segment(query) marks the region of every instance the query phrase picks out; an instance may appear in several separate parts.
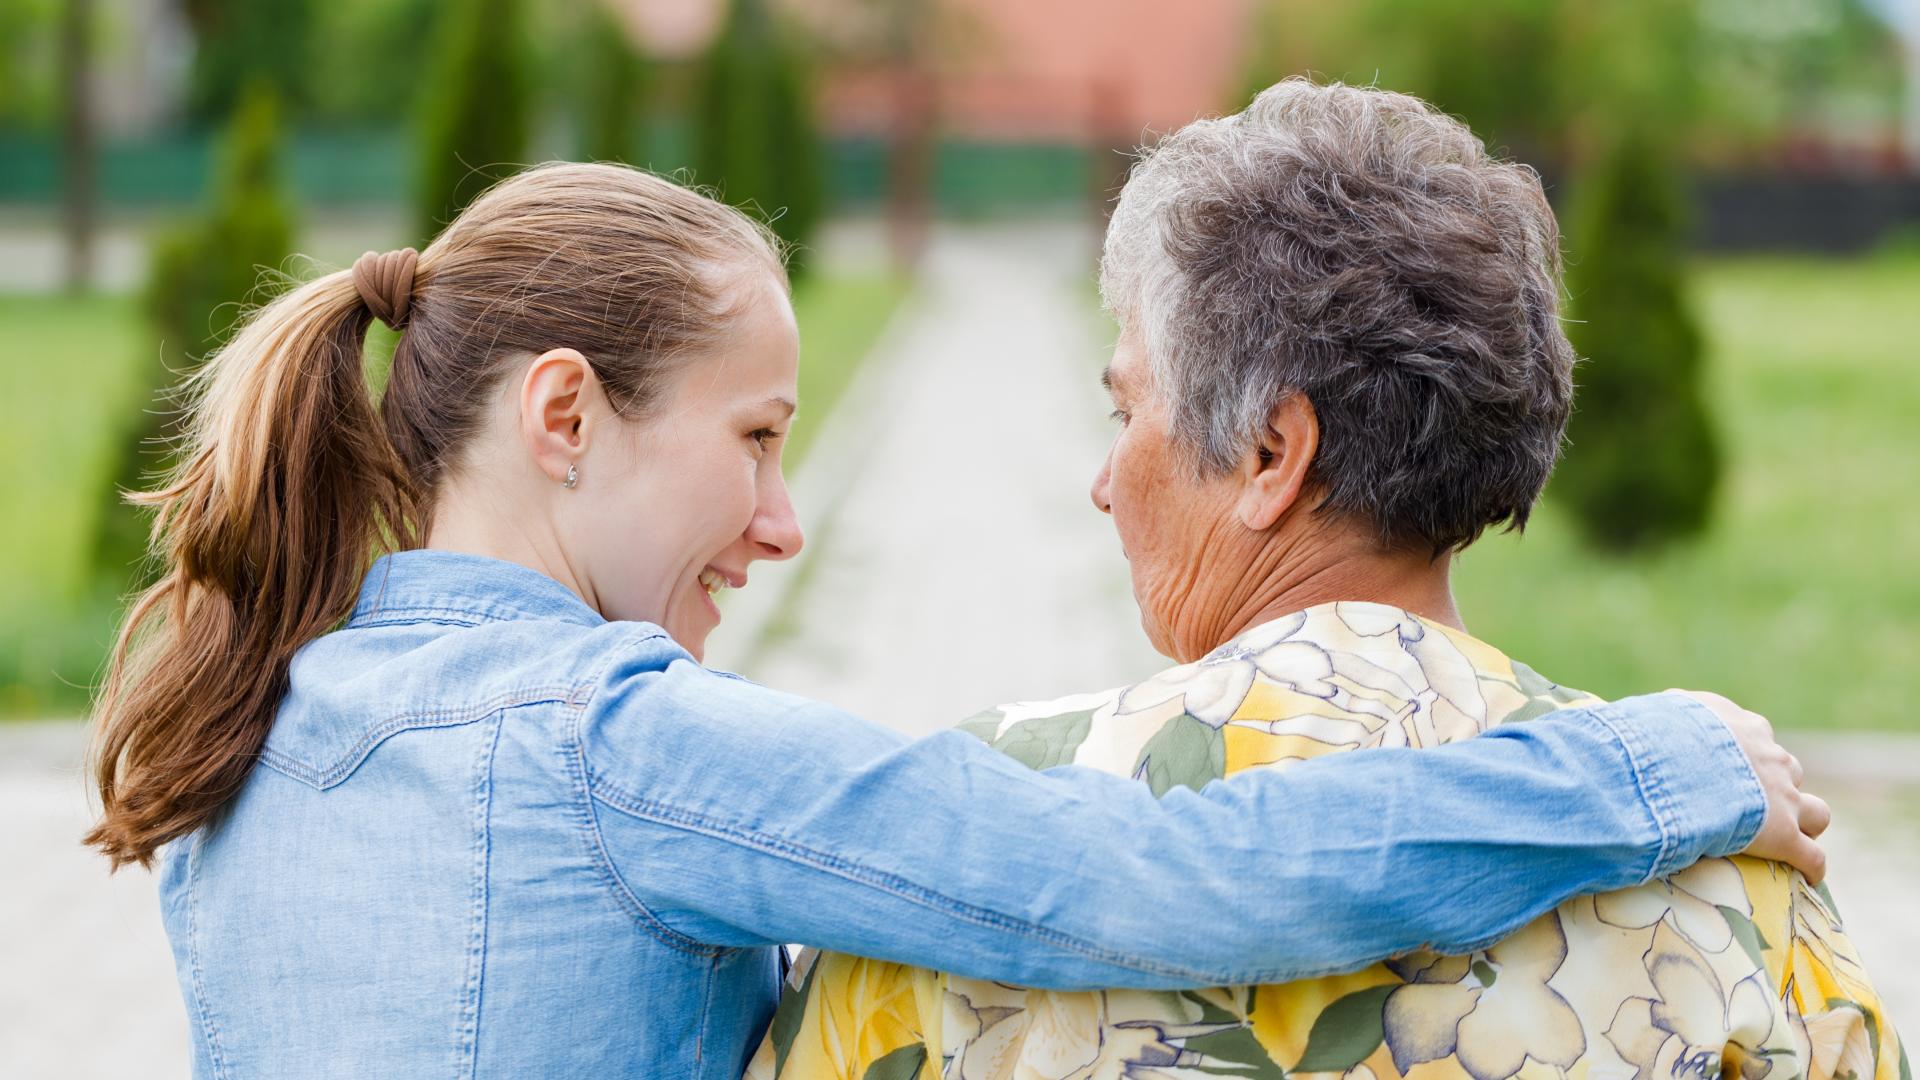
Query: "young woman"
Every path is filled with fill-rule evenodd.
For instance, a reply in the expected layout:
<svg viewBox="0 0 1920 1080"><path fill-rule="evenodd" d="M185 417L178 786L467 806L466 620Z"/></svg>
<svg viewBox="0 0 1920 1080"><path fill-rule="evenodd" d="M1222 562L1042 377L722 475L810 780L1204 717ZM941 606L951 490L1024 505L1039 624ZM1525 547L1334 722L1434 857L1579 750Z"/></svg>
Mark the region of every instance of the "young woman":
<svg viewBox="0 0 1920 1080"><path fill-rule="evenodd" d="M752 561L790 557L802 543L780 474L779 444L794 414L797 341L781 264L768 235L733 210L649 175L610 166L552 165L515 176L477 201L424 251L379 254L294 289L262 309L200 373L182 468L150 502L166 574L133 608L98 706L101 821L89 837L116 865L160 859L162 905L192 1025L197 1076L737 1076L772 1010L786 940L1046 987L1168 987L1270 981L1359 964L1430 942L1443 948L1494 937L1575 893L1627 885L1754 842L1768 855L1804 855L1792 766L1756 716L1667 695L1551 717L1445 750L1357 755L1168 794L1086 769L1034 773L961 733L910 742L854 717L699 666L718 588L743 586ZM361 373L363 334L374 316L405 330L378 408ZM1483 885L1471 910L1401 886L1446 867ZM1382 824L1376 808L1446 790L1472 810Z"/></svg>

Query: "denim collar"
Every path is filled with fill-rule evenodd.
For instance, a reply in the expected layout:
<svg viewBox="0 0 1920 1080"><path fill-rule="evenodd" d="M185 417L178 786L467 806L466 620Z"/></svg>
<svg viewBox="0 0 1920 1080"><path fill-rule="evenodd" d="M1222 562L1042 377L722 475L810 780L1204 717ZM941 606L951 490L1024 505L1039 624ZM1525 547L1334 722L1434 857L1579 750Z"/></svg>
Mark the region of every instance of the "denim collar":
<svg viewBox="0 0 1920 1080"><path fill-rule="evenodd" d="M525 619L557 620L590 626L602 624L607 620L566 587L549 576L519 564L489 557L446 550L415 549L387 554L377 559L363 582L357 602L348 622L349 627L411 622L453 622L470 624Z"/></svg>

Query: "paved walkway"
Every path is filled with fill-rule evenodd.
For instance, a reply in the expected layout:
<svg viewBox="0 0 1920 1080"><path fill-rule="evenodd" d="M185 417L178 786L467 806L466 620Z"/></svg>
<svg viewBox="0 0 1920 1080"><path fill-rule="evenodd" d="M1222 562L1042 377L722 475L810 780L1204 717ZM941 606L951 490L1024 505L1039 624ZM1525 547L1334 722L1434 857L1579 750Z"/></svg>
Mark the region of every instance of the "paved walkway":
<svg viewBox="0 0 1920 1080"><path fill-rule="evenodd" d="M0 1076L12 1080L167 1080L188 1075L185 1016L161 926L151 874L134 868L109 877L104 861L78 844L92 816L80 765L86 736L82 724L0 724L0 866L7 877L0 889Z"/></svg>
<svg viewBox="0 0 1920 1080"><path fill-rule="evenodd" d="M850 395L839 430L826 432L796 487L814 554L797 565L755 568L753 587L733 598L709 657L778 686L825 698L912 733L934 730L997 701L1117 685L1164 663L1143 644L1112 531L1085 496L1109 435L1095 379L1108 341L1090 303L1091 237L1074 228L1026 227L943 232L930 255L925 282ZM132 870L108 879L101 862L76 844L89 816L78 765L84 734L73 724L0 725L0 860L8 876L0 894L0 1077L17 1080L185 1076L183 1017L147 874ZM1920 1033L1920 924L1911 911L1920 888L1920 740L1845 737L1792 739L1840 817L1830 841L1835 892L1897 1023Z"/></svg>
<svg viewBox="0 0 1920 1080"><path fill-rule="evenodd" d="M997 702L1119 685L1161 665L1139 628L1119 547L1108 520L1094 509L1087 492L1107 446L1109 405L1097 382L1111 339L1092 302L1093 237L1081 228L1029 225L938 232L913 301L879 345L870 365L794 485L812 551L798 567L757 564L741 602L794 590L768 620L729 618L709 647L709 662L738 668L770 685L824 698L914 734L937 730Z"/></svg>

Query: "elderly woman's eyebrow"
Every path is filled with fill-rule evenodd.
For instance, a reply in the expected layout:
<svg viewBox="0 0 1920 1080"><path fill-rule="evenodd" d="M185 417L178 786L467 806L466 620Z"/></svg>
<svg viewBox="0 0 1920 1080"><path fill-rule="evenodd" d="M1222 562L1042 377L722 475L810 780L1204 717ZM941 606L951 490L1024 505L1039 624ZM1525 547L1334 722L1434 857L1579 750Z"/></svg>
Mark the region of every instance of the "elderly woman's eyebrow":
<svg viewBox="0 0 1920 1080"><path fill-rule="evenodd" d="M1102 387L1110 396L1116 393L1116 381L1111 365L1103 368L1099 377L1099 381Z"/></svg>

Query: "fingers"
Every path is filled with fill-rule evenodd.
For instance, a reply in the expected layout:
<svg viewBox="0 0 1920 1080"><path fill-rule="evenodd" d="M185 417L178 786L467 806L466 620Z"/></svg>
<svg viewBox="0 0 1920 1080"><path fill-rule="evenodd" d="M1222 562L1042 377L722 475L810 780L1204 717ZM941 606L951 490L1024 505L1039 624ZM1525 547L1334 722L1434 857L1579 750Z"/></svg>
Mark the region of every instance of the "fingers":
<svg viewBox="0 0 1920 1080"><path fill-rule="evenodd" d="M1819 884L1824 878L1827 867L1827 858L1824 849L1816 842L1804 834L1791 844L1787 861L1804 875L1811 884Z"/></svg>
<svg viewBox="0 0 1920 1080"><path fill-rule="evenodd" d="M1827 855L1817 840L1831 824L1832 812L1826 801L1802 791L1806 775L1801 761L1778 742L1771 722L1763 715L1743 708L1723 696L1706 691L1678 691L1706 705L1726 726L1747 757L1768 802L1766 821L1746 852L1757 857L1785 862L1804 874L1811 883L1823 881L1827 867Z"/></svg>
<svg viewBox="0 0 1920 1080"><path fill-rule="evenodd" d="M1818 796L1802 793L1801 800L1800 829L1804 836L1813 839L1819 838L1831 824L1832 812L1827 803Z"/></svg>

